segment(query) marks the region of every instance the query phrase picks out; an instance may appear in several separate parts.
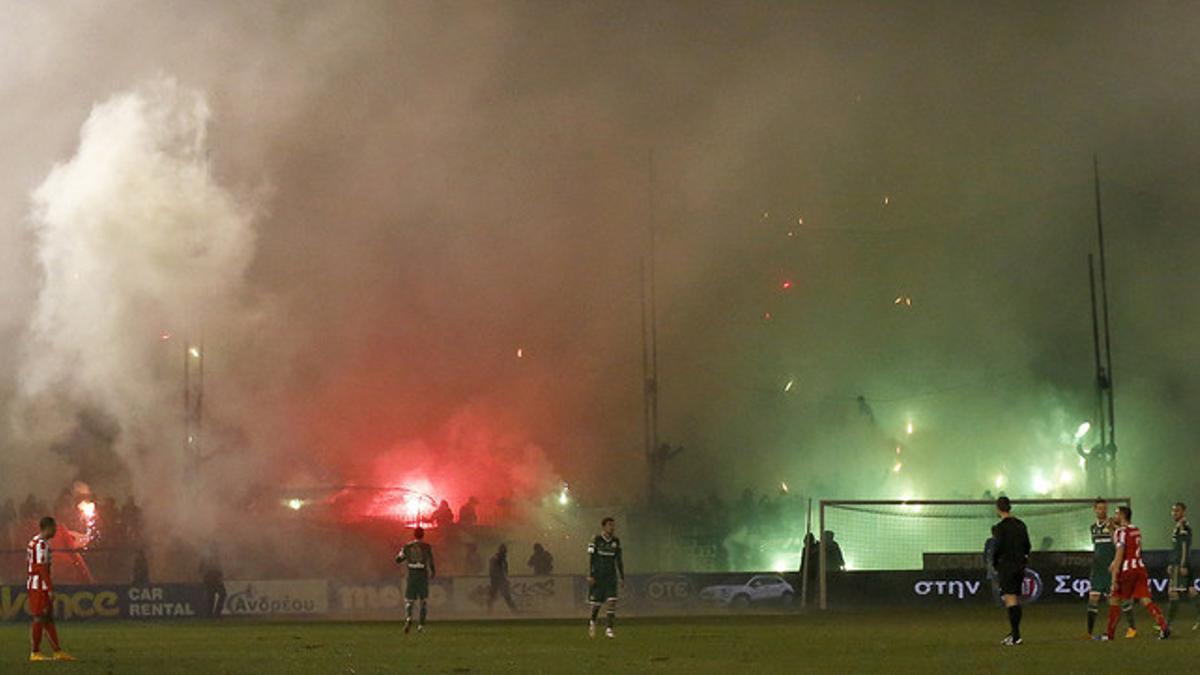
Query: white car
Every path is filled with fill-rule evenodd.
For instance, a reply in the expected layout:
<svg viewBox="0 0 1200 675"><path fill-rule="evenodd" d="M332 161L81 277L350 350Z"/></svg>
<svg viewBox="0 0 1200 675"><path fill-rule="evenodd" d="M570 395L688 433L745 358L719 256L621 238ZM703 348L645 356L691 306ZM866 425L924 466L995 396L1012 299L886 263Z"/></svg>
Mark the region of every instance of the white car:
<svg viewBox="0 0 1200 675"><path fill-rule="evenodd" d="M771 603L789 607L794 597L794 588L779 575L755 575L743 584L715 585L704 588L699 595L702 602L739 608L746 608L753 604Z"/></svg>

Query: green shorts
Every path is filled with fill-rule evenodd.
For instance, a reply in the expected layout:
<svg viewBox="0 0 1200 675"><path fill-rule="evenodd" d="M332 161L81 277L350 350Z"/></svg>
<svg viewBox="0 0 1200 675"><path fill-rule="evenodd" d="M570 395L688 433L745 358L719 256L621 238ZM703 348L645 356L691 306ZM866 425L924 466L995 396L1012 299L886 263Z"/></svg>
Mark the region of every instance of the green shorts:
<svg viewBox="0 0 1200 675"><path fill-rule="evenodd" d="M1194 579L1193 571L1191 567L1185 569L1175 565L1170 565L1168 568L1168 580L1169 578L1168 590L1184 592L1193 587Z"/></svg>
<svg viewBox="0 0 1200 675"><path fill-rule="evenodd" d="M589 587L589 601L592 603L602 603L611 599L615 600L618 596L618 581L615 576L611 577L596 577L594 582Z"/></svg>
<svg viewBox="0 0 1200 675"><path fill-rule="evenodd" d="M410 570L407 579L405 596L406 600L423 600L428 598L429 592L429 585L427 573L423 570Z"/></svg>
<svg viewBox="0 0 1200 675"><path fill-rule="evenodd" d="M1106 595L1110 594L1112 589L1112 579L1108 567L1093 567L1090 579L1090 592L1095 593L1100 593Z"/></svg>

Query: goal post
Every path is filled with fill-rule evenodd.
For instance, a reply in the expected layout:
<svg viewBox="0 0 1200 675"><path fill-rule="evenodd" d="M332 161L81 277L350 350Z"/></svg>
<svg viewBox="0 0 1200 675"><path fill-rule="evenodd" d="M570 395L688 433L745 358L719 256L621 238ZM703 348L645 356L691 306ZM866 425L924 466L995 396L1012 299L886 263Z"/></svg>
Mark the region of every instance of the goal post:
<svg viewBox="0 0 1200 675"><path fill-rule="evenodd" d="M819 609L827 609L831 575L836 573L862 571L908 571L925 569L925 554L973 554L981 562L984 544L997 520L994 500L821 500L819 508L818 603ZM1033 550L1048 549L1061 552L1090 551L1093 499L1013 499L1013 513L1027 524ZM1128 497L1106 498L1112 512L1117 506L1132 504Z"/></svg>

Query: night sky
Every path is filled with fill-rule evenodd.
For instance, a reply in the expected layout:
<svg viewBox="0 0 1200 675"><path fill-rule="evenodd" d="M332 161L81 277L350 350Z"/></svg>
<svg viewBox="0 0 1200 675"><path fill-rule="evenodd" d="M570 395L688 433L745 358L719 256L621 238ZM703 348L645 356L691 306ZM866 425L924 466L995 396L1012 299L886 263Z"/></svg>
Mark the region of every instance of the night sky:
<svg viewBox="0 0 1200 675"><path fill-rule="evenodd" d="M1099 158L1107 233L1122 492L1163 521L1170 501L1200 499L1192 476L1200 373L1194 365L1200 158L1200 9L1184 2L895 2L766 3L190 2L34 3L0 0L0 334L1 490L56 490L74 471L116 491L136 490L116 469L140 458L178 414L170 398L148 408L113 404L124 389L66 376L48 389L57 414L33 416L25 385L48 347L31 328L45 279L34 194L55 165L72 160L93 106L165 78L202 96L211 112L203 159L248 225L233 264L125 286L106 276L95 281L128 315L102 337L66 334L63 373L79 354L142 354L174 316L193 316L208 345L212 451L239 459L218 464L241 486L369 480L387 466L469 464L507 465L529 495L562 479L593 503L634 503L643 495L639 272L652 213L657 235L661 436L688 449L669 468L668 493L771 491L782 477L808 497L977 498L1003 472L1009 494L1033 495L1033 472L1079 471L1068 436L1092 414L1093 377L1086 255L1096 249L1092 161ZM104 378L130 378L130 392L173 387L174 377L155 357L153 374L124 360ZM133 188L104 197L138 220L131 231L158 223ZM191 291L215 286L223 295L192 313L176 311ZM1078 477L1047 491L1054 496L1087 496ZM84 418L109 421L101 432L78 431ZM896 439L904 444L902 468L894 472Z"/></svg>

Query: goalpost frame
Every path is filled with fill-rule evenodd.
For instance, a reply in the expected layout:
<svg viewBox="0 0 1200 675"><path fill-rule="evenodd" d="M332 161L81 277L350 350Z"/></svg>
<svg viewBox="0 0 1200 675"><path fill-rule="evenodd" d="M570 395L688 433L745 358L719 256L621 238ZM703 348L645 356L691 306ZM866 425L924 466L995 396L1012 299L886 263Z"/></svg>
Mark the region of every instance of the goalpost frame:
<svg viewBox="0 0 1200 675"><path fill-rule="evenodd" d="M819 508L819 574L818 605L820 610L828 609L827 594L827 547L825 534L826 530L826 508L830 506L848 505L869 506L994 506L996 500L826 500L822 499ZM1015 499L1011 500L1014 507L1022 505L1051 505L1055 504L1068 505L1074 504L1086 505L1095 503L1096 498L1086 499ZM1131 497L1104 497L1105 501L1112 503L1123 503L1132 506Z"/></svg>

